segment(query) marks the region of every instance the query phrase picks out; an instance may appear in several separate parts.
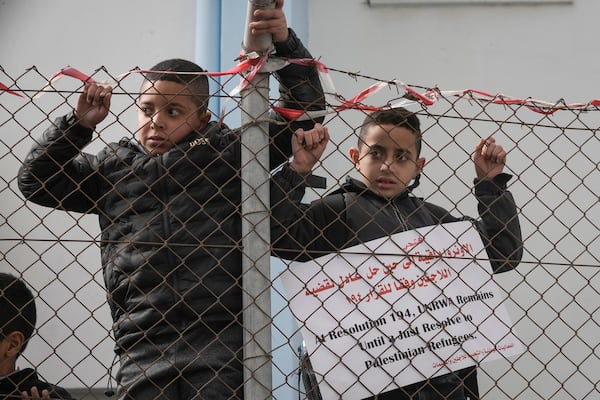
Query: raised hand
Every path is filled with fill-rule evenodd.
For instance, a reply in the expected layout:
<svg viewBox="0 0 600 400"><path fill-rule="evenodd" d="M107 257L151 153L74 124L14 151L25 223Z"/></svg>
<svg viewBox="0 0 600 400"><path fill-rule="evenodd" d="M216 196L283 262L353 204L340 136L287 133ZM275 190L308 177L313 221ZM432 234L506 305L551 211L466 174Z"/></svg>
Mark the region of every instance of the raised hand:
<svg viewBox="0 0 600 400"><path fill-rule="evenodd" d="M253 15L255 20L249 24L252 34L257 35L267 33L271 34L274 42L285 42L289 35L287 23L285 15L283 11L283 0L276 0L275 7L255 10Z"/></svg>
<svg viewBox="0 0 600 400"><path fill-rule="evenodd" d="M290 164L290 168L299 173L303 174L310 173L313 167L323 154L329 140L329 134L327 128L320 124L315 124L313 129L306 131L299 129L295 132L292 138L292 146L293 158Z"/></svg>
<svg viewBox="0 0 600 400"><path fill-rule="evenodd" d="M95 83L86 83L83 92L79 97L75 110L75 115L80 125L84 126L88 128L94 129L98 123L105 119L108 114L110 107L110 101L112 93L112 87L108 86L102 86Z"/></svg>
<svg viewBox="0 0 600 400"><path fill-rule="evenodd" d="M476 146L473 155L473 159L477 176L480 179L492 179L503 171L506 161L507 154L501 145L495 143L495 139L491 137L486 139L481 138Z"/></svg>

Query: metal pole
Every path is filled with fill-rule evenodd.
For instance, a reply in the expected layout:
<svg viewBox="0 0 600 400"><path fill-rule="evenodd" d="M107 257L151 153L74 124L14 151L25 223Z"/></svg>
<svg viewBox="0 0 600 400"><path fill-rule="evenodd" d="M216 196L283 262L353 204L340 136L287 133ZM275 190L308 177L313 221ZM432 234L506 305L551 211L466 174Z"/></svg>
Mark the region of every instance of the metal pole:
<svg viewBox="0 0 600 400"><path fill-rule="evenodd" d="M242 232L243 257L242 264L244 346L244 400L266 400L271 398L272 384L271 337L270 262L269 185L269 131L268 122L256 122L267 117L269 110L269 73L258 72L248 86L241 93L242 125L241 140L242 152L241 156ZM263 54L269 49L272 43L271 35L252 36L248 28L249 23L253 20L253 13L258 8L272 8L275 4L275 0L249 0L247 12L246 29L243 45L245 51Z"/></svg>

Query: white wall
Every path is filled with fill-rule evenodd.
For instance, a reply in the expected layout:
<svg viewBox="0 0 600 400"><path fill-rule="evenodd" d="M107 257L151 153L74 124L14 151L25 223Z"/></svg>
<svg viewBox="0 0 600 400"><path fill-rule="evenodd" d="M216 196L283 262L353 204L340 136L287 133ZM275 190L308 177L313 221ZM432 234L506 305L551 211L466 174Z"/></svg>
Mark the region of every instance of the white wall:
<svg viewBox="0 0 600 400"><path fill-rule="evenodd" d="M310 2L310 18L311 50L327 64L377 77L397 78L405 82L435 85L445 89L476 88L517 97L531 97L549 100L564 98L569 102L586 100L599 96L588 73L600 67L600 55L595 51L594 32L600 3L593 0L574 0L573 4L503 5L472 5L369 7L364 0L314 0Z"/></svg>

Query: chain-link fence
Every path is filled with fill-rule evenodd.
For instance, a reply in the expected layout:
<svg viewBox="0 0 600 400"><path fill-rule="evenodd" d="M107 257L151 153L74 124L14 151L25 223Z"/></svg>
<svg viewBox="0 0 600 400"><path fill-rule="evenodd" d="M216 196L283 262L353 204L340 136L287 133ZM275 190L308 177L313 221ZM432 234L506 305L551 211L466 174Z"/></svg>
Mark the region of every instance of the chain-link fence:
<svg viewBox="0 0 600 400"><path fill-rule="evenodd" d="M455 217L484 215L496 228L480 236L472 223L437 214L430 224L415 222L427 207L418 201L412 210L389 198L375 207L367 220L349 217L366 209L359 199L341 196L339 219L304 242L299 237L309 223L291 207L288 216L294 216L277 235L286 235L299 246L343 240L326 234L351 231L355 236L333 252L317 249L293 264L274 257L271 316L273 377L272 398L365 398L377 393L436 393L439 398L475 398L496 399L597 399L600 375L598 311L600 306L597 268L600 262L598 137L599 111L596 104L549 104L528 99L519 100L472 91L449 92L331 69L321 71L328 101L325 123L332 137L314 174L327 177L327 190L309 188L302 201L318 201L346 182L346 175L360 180L367 175L356 170L348 155L349 148L358 146L358 136L364 117L375 109L403 106L417 114L424 138L420 156L427 159L412 195L439 206ZM0 131L2 179L1 270L20 276L34 289L39 316L36 333L18 363L35 367L42 377L71 390L82 398L101 398L117 373L112 315L133 310L108 310L106 284L112 282L101 262L100 247L112 240L100 232L97 215L57 210L26 201L17 185L17 172L31 149L55 118L71 111L83 87L78 79L62 79L47 86L50 79L33 68L14 75L0 69L0 80L10 91L0 91ZM168 273L158 273L149 259L141 260L118 292L108 292L109 298L138 295L141 308L154 293L138 293L137 280L146 273L172 286L172 295L180 298L158 323L173 325L191 315L200 321L213 306L229 310L225 293L211 293L217 304L197 303L192 293L208 280L223 279L198 265L186 265L195 248L179 254L174 248L190 246L177 241L177 231L153 244L155 253L171 252ZM496 213L496 197L478 210L478 190L474 188L473 151L480 138L493 138L507 151L508 188L514 197L521 230L523 254L517 268L493 275L492 268L504 265L518 252L518 245L503 252L492 252L498 238L508 234L518 244L516 232L504 230L516 221ZM94 154L123 137L133 138L140 81L137 73L120 74L100 68L91 78L115 83L110 113L84 151ZM135 212L144 215L136 199L153 195L164 219L175 204L161 202L156 182L137 176L147 187L116 187L99 200L118 193ZM212 94L221 97L223 109L212 112L214 121L241 113L239 97L228 88L240 80L236 73L220 80ZM191 358L211 343L197 343L181 330L186 347L173 350ZM227 250L212 248L213 272L227 259ZM353 80L356 93L336 93L334 83ZM196 281L173 285L182 267L188 269ZM152 230L157 221L149 219L143 227L120 226L116 230ZM230 215L214 216L210 220L217 233ZM361 236L361 232L374 224L386 235ZM227 362L212 366L217 381L227 370ZM240 277L231 275L225 280L242 292ZM197 241L198 249L211 244L210 235ZM220 332L212 319L200 328ZM139 374L151 377L158 360ZM394 206L396 220L383 213L389 205ZM136 347L118 347L120 357ZM197 199L190 198L200 214L203 204ZM228 340L216 333L211 340L220 343ZM458 397L457 387L466 387L464 397ZM155 327L138 325L140 333ZM488 190L500 198L498 186ZM116 330L129 321L117 320ZM73 159L51 161L66 165ZM136 343L152 337L141 334ZM230 247L241 249L237 238ZM200 167L190 173L203 176ZM162 347L157 359L168 352ZM290 189L288 201L296 194Z"/></svg>

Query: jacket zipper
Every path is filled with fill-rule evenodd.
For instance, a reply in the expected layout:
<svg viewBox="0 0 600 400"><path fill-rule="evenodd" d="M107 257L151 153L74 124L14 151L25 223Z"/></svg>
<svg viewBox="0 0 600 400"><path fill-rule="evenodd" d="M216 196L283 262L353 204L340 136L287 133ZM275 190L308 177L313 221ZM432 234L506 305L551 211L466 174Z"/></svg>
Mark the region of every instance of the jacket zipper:
<svg viewBox="0 0 600 400"><path fill-rule="evenodd" d="M391 203L392 209L402 228L402 231L406 231L408 230L408 226L406 220L400 210L396 203L393 200Z"/></svg>
<svg viewBox="0 0 600 400"><path fill-rule="evenodd" d="M162 245L166 247L167 261L167 265L174 265L178 262L173 256L166 241L171 235L171 231L169 222L168 211L167 213L169 199L166 180L159 178L159 186L158 197L161 202L162 214L161 220L164 237L163 240L165 241ZM162 169L165 168L163 155L160 154L154 157L157 161L156 168L158 177L163 176ZM165 277L163 277L163 283L168 283L169 285L174 287L176 292L180 293L180 288L178 284L179 279L175 279L170 282L167 282ZM174 304L179 302L179 298L173 295L172 300ZM177 275L176 271L175 275Z"/></svg>

